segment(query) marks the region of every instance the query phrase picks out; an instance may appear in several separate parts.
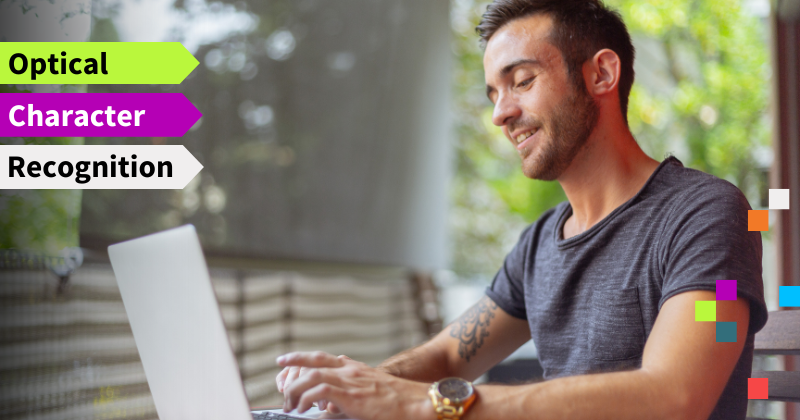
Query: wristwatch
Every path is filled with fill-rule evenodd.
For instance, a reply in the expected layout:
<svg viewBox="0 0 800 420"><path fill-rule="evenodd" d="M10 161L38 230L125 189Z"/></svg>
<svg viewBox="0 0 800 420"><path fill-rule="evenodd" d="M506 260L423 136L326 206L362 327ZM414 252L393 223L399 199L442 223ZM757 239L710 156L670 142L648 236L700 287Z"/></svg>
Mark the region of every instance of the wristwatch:
<svg viewBox="0 0 800 420"><path fill-rule="evenodd" d="M432 384L428 393L431 399L438 420L459 420L467 411L476 399L476 395L472 383L463 379L455 377L449 377L441 380Z"/></svg>

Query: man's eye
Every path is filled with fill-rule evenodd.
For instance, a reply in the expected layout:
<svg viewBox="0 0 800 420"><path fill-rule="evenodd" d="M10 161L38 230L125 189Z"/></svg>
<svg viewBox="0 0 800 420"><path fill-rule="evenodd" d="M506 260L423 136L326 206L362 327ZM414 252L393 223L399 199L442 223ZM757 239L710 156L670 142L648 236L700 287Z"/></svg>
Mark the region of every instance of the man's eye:
<svg viewBox="0 0 800 420"><path fill-rule="evenodd" d="M527 79L523 81L518 84L517 83L517 87L523 87L528 85L534 80L533 76L532 78Z"/></svg>

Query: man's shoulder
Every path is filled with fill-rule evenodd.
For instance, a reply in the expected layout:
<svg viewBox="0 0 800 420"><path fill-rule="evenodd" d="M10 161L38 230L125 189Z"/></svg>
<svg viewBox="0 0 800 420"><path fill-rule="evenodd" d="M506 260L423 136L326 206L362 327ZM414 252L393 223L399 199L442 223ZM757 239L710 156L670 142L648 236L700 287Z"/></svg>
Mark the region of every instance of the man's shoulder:
<svg viewBox="0 0 800 420"><path fill-rule="evenodd" d="M696 169L685 167L675 158L675 162L670 164L661 178L658 188L661 196L672 203L676 211L683 213L713 209L724 212L740 212L751 208L743 192L735 185L729 181Z"/></svg>

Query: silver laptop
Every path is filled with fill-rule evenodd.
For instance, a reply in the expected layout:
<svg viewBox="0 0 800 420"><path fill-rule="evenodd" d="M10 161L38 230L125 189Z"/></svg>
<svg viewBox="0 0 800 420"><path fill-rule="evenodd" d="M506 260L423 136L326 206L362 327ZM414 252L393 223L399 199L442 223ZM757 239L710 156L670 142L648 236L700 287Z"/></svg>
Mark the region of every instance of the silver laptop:
<svg viewBox="0 0 800 420"><path fill-rule="evenodd" d="M303 414L293 412L285 414L280 410L250 411L235 357L226 332L199 241L194 226L187 225L178 228L109 246L108 252L158 415L161 420L189 419L194 420L244 420L281 418L324 418L329 417L315 407Z"/></svg>

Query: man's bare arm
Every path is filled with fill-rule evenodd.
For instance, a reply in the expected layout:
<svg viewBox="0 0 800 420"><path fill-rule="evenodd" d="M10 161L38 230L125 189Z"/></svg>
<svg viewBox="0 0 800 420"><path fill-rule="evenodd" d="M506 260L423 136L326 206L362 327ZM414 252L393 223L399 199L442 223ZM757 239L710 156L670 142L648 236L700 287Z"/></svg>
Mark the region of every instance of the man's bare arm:
<svg viewBox="0 0 800 420"><path fill-rule="evenodd" d="M450 376L456 376L471 380L476 378L506 357L531 338L527 321L516 318L508 314L500 308L489 297L485 296L459 318L426 343L398 354L386 360L378 368L395 376L418 381L431 382Z"/></svg>
<svg viewBox="0 0 800 420"><path fill-rule="evenodd" d="M694 302L698 300L715 300L715 292L695 291L677 295L669 299L662 307L644 350L642 368L631 371L567 377L525 386L477 386L478 400L466 416L466 420L492 418L517 419L675 419L707 419L717 403L740 356L746 339L749 321L749 303L744 299L717 302L717 320L737 322L737 341L733 343L717 343L714 322L695 322L694 317Z"/></svg>

